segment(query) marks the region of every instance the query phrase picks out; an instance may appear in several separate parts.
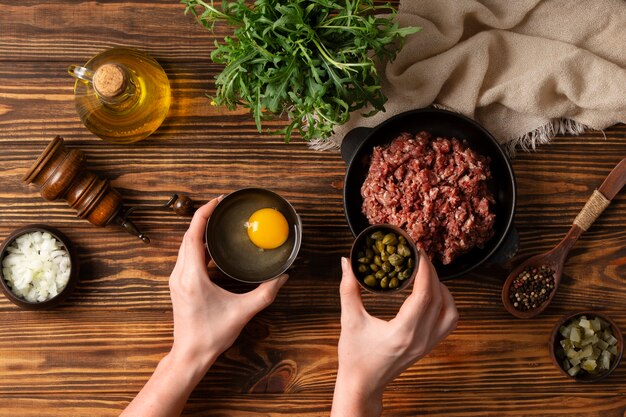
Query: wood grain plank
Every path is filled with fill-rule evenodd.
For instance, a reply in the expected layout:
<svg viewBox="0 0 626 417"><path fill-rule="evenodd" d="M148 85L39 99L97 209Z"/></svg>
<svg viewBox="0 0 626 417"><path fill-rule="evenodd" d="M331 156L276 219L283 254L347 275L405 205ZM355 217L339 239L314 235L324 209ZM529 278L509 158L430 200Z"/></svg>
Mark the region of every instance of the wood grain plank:
<svg viewBox="0 0 626 417"><path fill-rule="evenodd" d="M384 404L385 408L384 417L412 417L416 415L471 417L621 417L626 409L626 401L622 395L610 394L602 397L592 394L571 395L554 392L539 394L527 394L517 391L504 391L498 394L490 395L476 394L467 398L461 398L430 394L409 396L401 392L389 392L385 395ZM330 396L320 394L278 395L249 395L234 395L215 398L194 396L188 404L183 415L189 417L275 417L290 416L313 417L328 415L330 408ZM84 416L101 417L116 415L132 397L122 393L101 395L96 398L85 395L74 397L63 396L54 399L54 406L50 407L50 398L41 395L11 396L6 397L8 404L6 409L8 413L18 413L22 417Z"/></svg>

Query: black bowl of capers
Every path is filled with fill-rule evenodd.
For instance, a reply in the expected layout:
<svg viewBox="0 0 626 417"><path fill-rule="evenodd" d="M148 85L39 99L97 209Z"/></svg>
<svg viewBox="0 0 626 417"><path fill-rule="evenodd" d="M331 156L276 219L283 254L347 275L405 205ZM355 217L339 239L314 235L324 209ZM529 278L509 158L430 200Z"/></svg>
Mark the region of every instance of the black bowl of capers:
<svg viewBox="0 0 626 417"><path fill-rule="evenodd" d="M408 286L413 280L416 274L418 262L418 251L413 241L405 231L393 225L384 224L369 226L358 235L352 247L350 257L353 270L358 281L365 290L375 293L388 293L400 291Z"/></svg>

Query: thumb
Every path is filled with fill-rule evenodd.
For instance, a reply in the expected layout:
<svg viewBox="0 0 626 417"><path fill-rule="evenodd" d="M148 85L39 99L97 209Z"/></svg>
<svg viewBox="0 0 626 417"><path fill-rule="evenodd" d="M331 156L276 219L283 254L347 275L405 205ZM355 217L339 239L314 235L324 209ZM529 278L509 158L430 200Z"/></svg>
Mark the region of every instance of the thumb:
<svg viewBox="0 0 626 417"><path fill-rule="evenodd" d="M255 314L272 304L280 289L288 279L288 274L284 274L270 281L263 282L255 289L247 294L245 295L248 299L247 305L252 309L254 314Z"/></svg>
<svg viewBox="0 0 626 417"><path fill-rule="evenodd" d="M352 270L352 268L347 258L343 257L341 258L342 272L343 272L342 279L340 286L340 293L342 317L346 317L351 316L363 314L364 310L361 295L361 291L357 279Z"/></svg>

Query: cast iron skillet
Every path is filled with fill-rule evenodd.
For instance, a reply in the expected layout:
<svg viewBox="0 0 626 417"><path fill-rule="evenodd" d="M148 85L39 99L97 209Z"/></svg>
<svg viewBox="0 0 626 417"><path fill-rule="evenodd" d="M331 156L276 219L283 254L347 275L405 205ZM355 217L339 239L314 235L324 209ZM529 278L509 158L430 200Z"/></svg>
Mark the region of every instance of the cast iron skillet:
<svg viewBox="0 0 626 417"><path fill-rule="evenodd" d="M361 210L362 200L360 190L368 172L371 153L374 147L387 144L402 133L407 132L414 134L424 130L436 136L453 137L466 140L470 148L491 159L490 167L493 179L488 185L496 201L494 208L496 215L494 236L482 249L476 248L457 258L449 265L434 262L441 280L463 276L484 262L489 259L501 262L513 256L517 248L517 235L512 227L516 198L516 185L513 171L508 159L499 144L491 134L476 122L460 114L433 108L424 108L403 113L391 118L374 128L357 128L349 132L343 140L341 150L342 156L347 165L344 187L344 207L346 218L352 232L356 236L370 224Z"/></svg>

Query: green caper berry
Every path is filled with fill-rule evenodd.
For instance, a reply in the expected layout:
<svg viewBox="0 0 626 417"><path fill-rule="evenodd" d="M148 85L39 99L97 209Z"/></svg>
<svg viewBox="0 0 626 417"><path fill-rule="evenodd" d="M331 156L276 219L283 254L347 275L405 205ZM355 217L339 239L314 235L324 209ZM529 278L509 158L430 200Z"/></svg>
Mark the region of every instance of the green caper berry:
<svg viewBox="0 0 626 417"><path fill-rule="evenodd" d="M387 233L389 234L385 235L382 241L383 244L388 245L396 245L398 242L396 235L392 233Z"/></svg>
<svg viewBox="0 0 626 417"><path fill-rule="evenodd" d="M372 271L376 272L380 270L380 266L376 264L373 263L369 265L369 267Z"/></svg>
<svg viewBox="0 0 626 417"><path fill-rule="evenodd" d="M373 250L369 248L368 247L365 251L365 257L369 258L373 258L375 255Z"/></svg>
<svg viewBox="0 0 626 417"><path fill-rule="evenodd" d="M391 278L395 277L398 273L398 271L394 270L393 270L387 274Z"/></svg>
<svg viewBox="0 0 626 417"><path fill-rule="evenodd" d="M400 235L398 239L401 244L406 244L406 240L404 236Z"/></svg>
<svg viewBox="0 0 626 417"><path fill-rule="evenodd" d="M394 254L389 256L388 260L393 266L397 266L402 265L403 261L404 263L404 258L398 254Z"/></svg>
<svg viewBox="0 0 626 417"><path fill-rule="evenodd" d="M374 253L376 254L380 254L381 252L379 248L375 245L373 245L372 248Z"/></svg>
<svg viewBox="0 0 626 417"><path fill-rule="evenodd" d="M374 275L375 278L380 280L386 276L386 273L384 271L380 270Z"/></svg>
<svg viewBox="0 0 626 417"><path fill-rule="evenodd" d="M406 270L398 273L397 278L402 281L408 278L409 275Z"/></svg>
<svg viewBox="0 0 626 417"><path fill-rule="evenodd" d="M379 240L384 238L384 233L381 231L376 231L370 235L371 239L375 240Z"/></svg>
<svg viewBox="0 0 626 417"><path fill-rule="evenodd" d="M404 257L408 257L411 255L411 251L408 246L404 245L405 244L401 244L397 246L397 253L402 256Z"/></svg>
<svg viewBox="0 0 626 417"><path fill-rule="evenodd" d="M377 256L374 257L374 263L379 266L382 266L383 261L382 261L381 257L377 255Z"/></svg>
<svg viewBox="0 0 626 417"><path fill-rule="evenodd" d="M412 268L416 265L415 264L414 258L409 258L407 262L407 266L408 268Z"/></svg>
<svg viewBox="0 0 626 417"><path fill-rule="evenodd" d="M386 252L390 254L392 254L396 253L397 247L392 245L387 245L386 248Z"/></svg>
<svg viewBox="0 0 626 417"><path fill-rule="evenodd" d="M393 266L387 261L383 263L382 268L385 272L390 272L393 268Z"/></svg>
<svg viewBox="0 0 626 417"><path fill-rule="evenodd" d="M386 252L382 252L380 255L382 261L385 262L388 260L389 254Z"/></svg>
<svg viewBox="0 0 626 417"><path fill-rule="evenodd" d="M396 278L392 278L389 282L389 288L393 289L398 287L399 285L399 280Z"/></svg>
<svg viewBox="0 0 626 417"><path fill-rule="evenodd" d="M395 266L395 271L398 272L399 272L405 269L404 265L400 264L402 265Z"/></svg>
<svg viewBox="0 0 626 417"><path fill-rule="evenodd" d="M363 274L367 273L369 270L369 269L366 265L362 264L360 264L358 268L358 271Z"/></svg>
<svg viewBox="0 0 626 417"><path fill-rule="evenodd" d="M383 252L385 248L385 246L381 240L377 240L375 246L378 250L378 253Z"/></svg>
<svg viewBox="0 0 626 417"><path fill-rule="evenodd" d="M387 288L389 283L389 279L386 277L382 279L381 278L380 284L381 288L385 289Z"/></svg>
<svg viewBox="0 0 626 417"><path fill-rule="evenodd" d="M365 264L369 263L367 258L363 257L357 259L357 262L361 264Z"/></svg>
<svg viewBox="0 0 626 417"><path fill-rule="evenodd" d="M369 275L364 278L364 283L369 286L372 287L376 287L377 285L377 281L374 277L373 275Z"/></svg>

